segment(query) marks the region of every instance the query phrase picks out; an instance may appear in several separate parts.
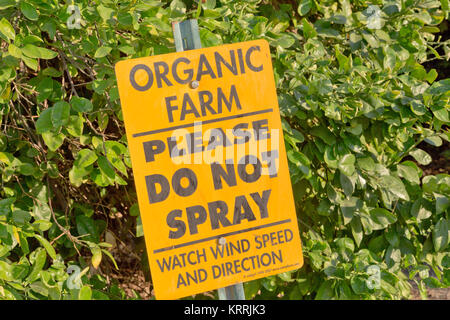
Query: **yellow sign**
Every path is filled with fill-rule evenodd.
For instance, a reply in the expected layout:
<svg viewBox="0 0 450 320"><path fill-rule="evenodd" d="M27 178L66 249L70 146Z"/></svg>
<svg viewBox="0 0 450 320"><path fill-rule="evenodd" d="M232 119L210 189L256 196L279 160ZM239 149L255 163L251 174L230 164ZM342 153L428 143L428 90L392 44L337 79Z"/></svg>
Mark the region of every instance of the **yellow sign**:
<svg viewBox="0 0 450 320"><path fill-rule="evenodd" d="M122 61L116 65L116 73L134 176L155 293L158 299L175 299L300 268L303 263L300 239L284 143L269 46L264 39L233 44Z"/></svg>

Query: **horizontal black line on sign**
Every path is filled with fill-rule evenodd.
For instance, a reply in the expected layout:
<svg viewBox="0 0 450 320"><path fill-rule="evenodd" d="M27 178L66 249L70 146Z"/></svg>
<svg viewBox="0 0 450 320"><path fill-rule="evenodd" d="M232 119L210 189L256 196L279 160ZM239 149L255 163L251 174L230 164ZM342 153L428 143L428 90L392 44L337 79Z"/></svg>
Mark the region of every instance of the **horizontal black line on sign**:
<svg viewBox="0 0 450 320"><path fill-rule="evenodd" d="M219 238L238 234L245 233L251 231L257 230L270 227L287 223L291 222L291 219L285 219L287 220L282 220L280 221L267 224L254 227L236 231L213 236L206 238L193 241L180 244L168 247L158 249L153 251L154 254L175 249L192 245L212 240L219 239Z"/></svg>
<svg viewBox="0 0 450 320"><path fill-rule="evenodd" d="M229 120L233 119L246 117L265 113L272 112L273 110L271 107L270 109L266 109L247 113L240 114L224 117L213 119L202 121L195 122L182 125L175 126L166 128L143 132L134 134L133 135L134 138L158 133L165 132L178 129L192 127L196 125L207 124L212 123Z"/></svg>

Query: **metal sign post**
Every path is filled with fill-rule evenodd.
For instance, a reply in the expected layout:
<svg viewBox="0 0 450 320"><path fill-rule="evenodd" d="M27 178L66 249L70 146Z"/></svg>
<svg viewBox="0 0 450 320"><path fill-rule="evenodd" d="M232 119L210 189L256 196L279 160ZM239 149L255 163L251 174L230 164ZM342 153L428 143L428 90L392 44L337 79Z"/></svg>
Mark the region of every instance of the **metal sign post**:
<svg viewBox="0 0 450 320"><path fill-rule="evenodd" d="M199 33L198 24L196 19L191 19L181 22L175 22L172 24L173 30L173 34L175 42L176 50L178 52L190 50L195 49L201 49L202 47ZM245 295L242 282L237 284L218 289L219 300L245 300Z"/></svg>

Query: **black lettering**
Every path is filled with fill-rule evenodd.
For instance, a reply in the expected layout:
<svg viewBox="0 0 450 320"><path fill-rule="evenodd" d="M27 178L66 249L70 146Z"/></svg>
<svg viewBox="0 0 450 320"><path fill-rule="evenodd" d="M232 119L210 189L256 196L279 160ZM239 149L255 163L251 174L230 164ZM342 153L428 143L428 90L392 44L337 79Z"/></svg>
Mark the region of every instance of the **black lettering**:
<svg viewBox="0 0 450 320"><path fill-rule="evenodd" d="M143 145L146 162L151 162L155 160L155 159L154 155L162 153L165 149L165 145L163 141L159 140L151 140L153 141L149 141L143 142Z"/></svg>
<svg viewBox="0 0 450 320"><path fill-rule="evenodd" d="M215 52L215 58L217 71L217 75L220 79L222 76L222 69L221 64L223 64L228 70L232 72L233 75L237 75L237 67L235 55L234 50L230 50L230 54L231 64L230 64L226 61L224 59L218 52Z"/></svg>
<svg viewBox="0 0 450 320"><path fill-rule="evenodd" d="M177 170L174 174L172 178L172 186L176 194L180 196L186 197L191 195L196 191L198 182L195 173L190 169L186 168L182 168ZM182 178L187 178L188 182L189 182L187 187L183 187L181 184L181 179L184 179Z"/></svg>
<svg viewBox="0 0 450 320"><path fill-rule="evenodd" d="M261 197L258 192L252 193L250 195L258 206L260 213L261 218L267 218L268 216L268 209L267 207L270 194L271 194L271 189L263 191L262 196L263 197Z"/></svg>
<svg viewBox="0 0 450 320"><path fill-rule="evenodd" d="M196 80L199 81L201 80L202 76L210 74L211 78L215 79L216 77L205 55L203 54L201 54L199 59L199 63L198 67L197 76ZM203 68L206 67L206 68L204 71Z"/></svg>
<svg viewBox="0 0 450 320"><path fill-rule="evenodd" d="M231 85L229 99L227 100L225 96L225 95L220 87L218 87L217 92L218 106L217 113L222 113L222 103L225 103L226 108L230 111L231 111L233 102L233 100L235 101L237 109L242 109L237 92L235 86L236 85Z"/></svg>
<svg viewBox="0 0 450 320"><path fill-rule="evenodd" d="M187 217L190 233L191 235L199 233L198 232L198 226L199 224L203 224L206 220L207 219L207 215L206 211L202 206L198 205L190 207L186 208Z"/></svg>
<svg viewBox="0 0 450 320"><path fill-rule="evenodd" d="M226 172L224 169L219 163L212 163L211 165L211 169L214 186L215 190L218 190L223 188L222 183L222 177L228 186L236 186L237 184L235 172L233 163L228 163L228 160L226 166Z"/></svg>
<svg viewBox="0 0 450 320"><path fill-rule="evenodd" d="M176 137L169 137L168 136L167 141L168 148L170 152L170 156L173 158L179 156L185 155L186 154L186 150L184 149L178 149L178 145L176 139Z"/></svg>
<svg viewBox="0 0 450 320"><path fill-rule="evenodd" d="M196 117L200 117L200 116L193 102L188 93L185 93L183 97L182 111L181 112L180 121L184 120L186 115L186 114L193 113ZM190 107L188 110L187 106L189 103Z"/></svg>
<svg viewBox="0 0 450 320"><path fill-rule="evenodd" d="M154 65L155 72L155 76L157 83L158 88L161 88L162 86L162 79L166 84L168 86L172 86L172 83L167 79L166 75L167 75L169 71L169 67L166 62L160 61L162 62L155 62ZM161 67L163 67L163 71L161 73L160 68Z"/></svg>
<svg viewBox="0 0 450 320"><path fill-rule="evenodd" d="M173 110L177 110L178 108L177 106L173 106L171 105L171 101L175 100L178 98L175 96L170 96L165 98L167 112L168 114L168 118L169 122L173 122L173 117L172 112Z"/></svg>
<svg viewBox="0 0 450 320"><path fill-rule="evenodd" d="M176 218L180 218L182 215L182 211L178 209L171 211L167 216L166 220L167 224L169 227L177 229L176 231L169 230L169 238L172 239L177 239L181 237L185 234L186 230L186 226L184 222L181 220L174 219Z"/></svg>
<svg viewBox="0 0 450 320"><path fill-rule="evenodd" d="M150 204L160 202L166 200L170 192L170 186L168 181L163 175L157 174L152 174L154 175L149 175L145 177L147 187L147 191ZM156 189L156 184L159 184L162 190L158 193Z"/></svg>
<svg viewBox="0 0 450 320"><path fill-rule="evenodd" d="M251 59L250 57L253 51L258 50L256 51L260 51L260 47L258 46L253 46L249 48L246 54L246 63L249 68L250 69L255 72L259 72L263 70L263 65L256 67L251 63Z"/></svg>
<svg viewBox="0 0 450 320"><path fill-rule="evenodd" d="M246 196L237 196L235 199L234 215L233 220L233 225L240 224L243 219L248 219L246 220L251 221L256 220L252 210L249 205L245 197Z"/></svg>
<svg viewBox="0 0 450 320"><path fill-rule="evenodd" d="M262 165L258 158L254 156L250 155L246 155L239 161L237 170L239 175L242 180L248 183L251 183L256 181L260 178L262 170ZM250 174L247 173L247 165L250 164L253 166L253 172Z"/></svg>
<svg viewBox="0 0 450 320"><path fill-rule="evenodd" d="M228 207L226 203L226 202L219 200L220 201L216 201L208 203L208 208L210 216L211 226L213 230L216 229L220 228L220 223L224 227L231 226L231 222L226 218L226 216L228 212Z"/></svg>
<svg viewBox="0 0 450 320"><path fill-rule="evenodd" d="M202 115L202 116L206 116L206 108L212 114L216 114L216 111L211 107L211 103L213 100L213 96L211 92L209 91L199 91L198 95L201 109ZM206 102L205 100L205 95L207 98Z"/></svg>
<svg viewBox="0 0 450 320"><path fill-rule="evenodd" d="M245 72L245 66L243 58L242 49L238 49L237 51L238 57L240 68L241 74L244 74Z"/></svg>
<svg viewBox="0 0 450 320"><path fill-rule="evenodd" d="M144 91L148 90L152 86L153 80L153 74L150 68L147 66L143 64L137 64L131 69L129 77L131 85L133 86L133 88L139 91ZM135 77L136 72L141 69L145 71L147 73L148 77L148 78L147 82L145 86L141 86L136 82Z"/></svg>
<svg viewBox="0 0 450 320"><path fill-rule="evenodd" d="M174 80L180 84L185 84L190 82L193 78L193 69L189 69L183 70L183 73L187 75L188 76L185 80L180 78L178 73L177 72L177 68L179 64L179 63L184 62L182 63L190 64L190 60L184 57L180 57L175 60L172 66L172 73Z"/></svg>
<svg viewBox="0 0 450 320"><path fill-rule="evenodd" d="M293 238L293 233L290 229L286 229L285 232L285 237L286 241L284 242L290 242ZM289 237L288 235L289 233Z"/></svg>

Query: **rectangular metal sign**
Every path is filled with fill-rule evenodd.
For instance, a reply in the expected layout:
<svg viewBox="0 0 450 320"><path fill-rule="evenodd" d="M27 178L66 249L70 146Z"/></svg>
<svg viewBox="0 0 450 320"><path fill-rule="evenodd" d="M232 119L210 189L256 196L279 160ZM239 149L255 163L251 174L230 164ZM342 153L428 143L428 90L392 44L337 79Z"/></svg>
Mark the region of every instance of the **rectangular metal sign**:
<svg viewBox="0 0 450 320"><path fill-rule="evenodd" d="M269 46L265 39L121 61L115 67L142 222L156 297L160 299L174 299L300 268L303 263L300 238L285 150Z"/></svg>

